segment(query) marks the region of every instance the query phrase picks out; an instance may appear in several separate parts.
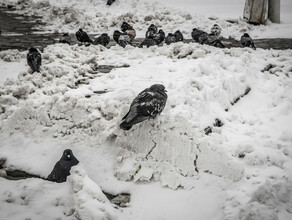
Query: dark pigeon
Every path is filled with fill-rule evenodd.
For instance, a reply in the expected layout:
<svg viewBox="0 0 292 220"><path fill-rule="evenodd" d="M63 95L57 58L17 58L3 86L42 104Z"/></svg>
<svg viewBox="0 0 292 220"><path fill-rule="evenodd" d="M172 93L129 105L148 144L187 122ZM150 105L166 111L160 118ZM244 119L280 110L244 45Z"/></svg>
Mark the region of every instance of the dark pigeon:
<svg viewBox="0 0 292 220"><path fill-rule="evenodd" d="M201 34L198 38L198 43L203 44L208 44L208 37L209 35L205 32Z"/></svg>
<svg viewBox="0 0 292 220"><path fill-rule="evenodd" d="M55 165L51 173L48 175L47 180L59 183L66 182L67 178L70 174L71 167L77 165L79 162L73 154L73 153L70 149L65 149L61 158Z"/></svg>
<svg viewBox="0 0 292 220"><path fill-rule="evenodd" d="M115 1L116 0L107 0L107 5L111 6Z"/></svg>
<svg viewBox="0 0 292 220"><path fill-rule="evenodd" d="M31 68L33 72L40 72L40 68L42 60L41 55L36 48L31 48L30 47L29 52L27 55L27 62L28 64Z"/></svg>
<svg viewBox="0 0 292 220"><path fill-rule="evenodd" d="M244 33L244 34L241 38L241 43L243 47L250 47L254 49L255 51L256 47L255 48L254 43L251 37L246 33Z"/></svg>
<svg viewBox="0 0 292 220"><path fill-rule="evenodd" d="M174 34L176 41L176 42L180 42L181 41L182 42L184 38L183 39L183 35L178 29Z"/></svg>
<svg viewBox="0 0 292 220"><path fill-rule="evenodd" d="M59 43L66 43L70 45L71 43L71 38L68 33L64 33L66 34L62 34L64 35L60 38Z"/></svg>
<svg viewBox="0 0 292 220"><path fill-rule="evenodd" d="M142 47L146 46L147 48L151 46L157 45L157 44L154 38L145 38L144 40L138 47L142 48Z"/></svg>
<svg viewBox="0 0 292 220"><path fill-rule="evenodd" d="M165 43L168 45L172 44L170 43L175 43L176 41L175 35L171 33L169 33L165 38Z"/></svg>
<svg viewBox="0 0 292 220"><path fill-rule="evenodd" d="M146 36L144 37L149 38L154 38L154 37L157 33L158 29L157 28L154 24L151 24L148 28L148 30L146 32Z"/></svg>
<svg viewBox="0 0 292 220"><path fill-rule="evenodd" d="M133 101L131 104L129 112L122 118L122 123L120 124L120 128L124 130L130 130L133 125L144 121L151 118L154 118L163 111L164 108L168 97L166 93L166 91L164 85L160 84L155 84L150 87L144 90L140 93L138 95Z"/></svg>
<svg viewBox="0 0 292 220"><path fill-rule="evenodd" d="M193 29L191 34L193 39L197 42L199 42L199 38L202 34L206 33L205 32L196 28Z"/></svg>
<svg viewBox="0 0 292 220"><path fill-rule="evenodd" d="M164 34L163 30L160 29L156 35L155 33L154 39L157 45L158 45L164 41L165 37L165 32Z"/></svg>
<svg viewBox="0 0 292 220"><path fill-rule="evenodd" d="M133 41L136 36L136 32L132 26L126 22L123 22L123 25L122 23L121 28L122 32L126 33L129 37L130 39L130 43Z"/></svg>
<svg viewBox="0 0 292 220"><path fill-rule="evenodd" d="M76 36L77 40L81 42L82 43L93 43L93 42L89 37L87 33L85 32L80 28L76 33Z"/></svg>
<svg viewBox="0 0 292 220"><path fill-rule="evenodd" d="M119 45L123 47L124 49L126 46L126 45L130 44L131 40L127 33L123 32L125 33L121 33L120 31L116 30L115 32L114 30L113 38L118 44Z"/></svg>
<svg viewBox="0 0 292 220"><path fill-rule="evenodd" d="M105 47L109 44L110 40L110 36L109 38L108 34L104 33L102 35L95 39L93 43L94 45L98 45L99 44L104 46Z"/></svg>
<svg viewBox="0 0 292 220"><path fill-rule="evenodd" d="M211 33L217 35L215 36L219 37L221 33L221 29L219 25L215 24L214 24L211 29Z"/></svg>
<svg viewBox="0 0 292 220"><path fill-rule="evenodd" d="M226 48L224 44L218 39L216 41L211 44L211 46L213 46L219 48Z"/></svg>
<svg viewBox="0 0 292 220"><path fill-rule="evenodd" d="M225 47L221 41L219 40L217 35L213 33L212 33L208 35L207 41L208 41L207 43L208 45L213 46L219 48L225 48Z"/></svg>

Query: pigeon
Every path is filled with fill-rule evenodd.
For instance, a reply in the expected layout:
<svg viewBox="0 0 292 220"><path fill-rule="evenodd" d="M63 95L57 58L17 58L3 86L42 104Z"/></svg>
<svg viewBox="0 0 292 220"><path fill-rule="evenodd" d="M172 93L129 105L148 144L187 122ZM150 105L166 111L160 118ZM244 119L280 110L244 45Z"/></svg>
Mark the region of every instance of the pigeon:
<svg viewBox="0 0 292 220"><path fill-rule="evenodd" d="M221 41L219 40L217 35L213 33L212 33L208 35L207 39L207 43L208 45L220 48L225 48L225 47Z"/></svg>
<svg viewBox="0 0 292 220"><path fill-rule="evenodd" d="M209 35L205 32L201 34L198 38L198 43L203 44L208 44L208 37Z"/></svg>
<svg viewBox="0 0 292 220"><path fill-rule="evenodd" d="M68 33L64 33L66 34L62 34L64 35L60 38L59 43L66 43L70 45L71 43L71 38Z"/></svg>
<svg viewBox="0 0 292 220"><path fill-rule="evenodd" d="M174 34L176 41L177 42L183 41L184 37L183 39L183 35L178 29Z"/></svg>
<svg viewBox="0 0 292 220"><path fill-rule="evenodd" d="M85 32L80 28L76 33L76 36L77 40L81 42L82 43L93 43L93 42L89 37L87 33Z"/></svg>
<svg viewBox="0 0 292 220"><path fill-rule="evenodd" d="M105 47L109 44L110 40L110 36L109 38L108 34L104 33L102 35L95 39L93 43L94 45L98 45L99 44L104 46Z"/></svg>
<svg viewBox="0 0 292 220"><path fill-rule="evenodd" d="M158 29L157 28L154 24L151 24L148 28L147 32L146 33L146 38L154 38L154 37L157 33Z"/></svg>
<svg viewBox="0 0 292 220"><path fill-rule="evenodd" d="M113 38L118 44L124 48L126 47L126 45L130 44L131 40L127 33L126 32L122 33L120 31L116 30L115 32L114 30Z"/></svg>
<svg viewBox="0 0 292 220"><path fill-rule="evenodd" d="M40 72L40 68L42 60L41 55L36 48L31 48L30 47L29 52L27 55L27 62L28 64L31 68L33 72Z"/></svg>
<svg viewBox="0 0 292 220"><path fill-rule="evenodd" d="M130 38L130 43L133 41L136 36L136 32L133 27L126 22L123 22L122 26L121 27L122 32L128 33L127 34Z"/></svg>
<svg viewBox="0 0 292 220"><path fill-rule="evenodd" d="M48 175L47 180L59 183L66 182L67 178L70 174L71 167L76 165L79 163L78 159L74 156L72 150L68 149L65 149L61 158L55 165L51 173Z"/></svg>
<svg viewBox="0 0 292 220"><path fill-rule="evenodd" d="M129 112L122 118L122 123L120 124L120 128L124 130L130 130L133 125L141 122L148 119L153 118L154 118L163 111L164 108L168 97L164 85L160 84L155 84L150 87L146 89L139 93L137 97L135 98L131 104Z"/></svg>
<svg viewBox="0 0 292 220"><path fill-rule="evenodd" d="M154 38L152 37L150 38L145 38L144 41L137 47L142 48L144 46L148 47L147 48L151 46L157 45L157 44Z"/></svg>
<svg viewBox="0 0 292 220"><path fill-rule="evenodd" d="M255 51L256 47L254 45L254 43L252 39L249 35L250 34L245 33L244 34L241 38L241 43L243 47L250 47L254 49Z"/></svg>
<svg viewBox="0 0 292 220"><path fill-rule="evenodd" d="M218 39L212 43L211 46L213 46L219 48L226 48L224 44Z"/></svg>
<svg viewBox="0 0 292 220"><path fill-rule="evenodd" d="M162 41L163 43L163 41L165 38L165 34L161 28L156 35L155 33L154 39L157 45L159 45Z"/></svg>
<svg viewBox="0 0 292 220"><path fill-rule="evenodd" d="M215 23L211 29L211 33L217 35L215 36L219 37L221 33L221 29L219 25L216 24Z"/></svg>
<svg viewBox="0 0 292 220"><path fill-rule="evenodd" d="M115 1L116 0L107 0L107 5L111 6Z"/></svg>
<svg viewBox="0 0 292 220"><path fill-rule="evenodd" d="M202 34L206 33L205 32L196 28L193 29L191 34L193 39L197 42L199 42L199 38Z"/></svg>
<svg viewBox="0 0 292 220"><path fill-rule="evenodd" d="M165 38L165 43L168 45L172 44L170 43L175 43L176 41L175 35L171 33L169 33Z"/></svg>

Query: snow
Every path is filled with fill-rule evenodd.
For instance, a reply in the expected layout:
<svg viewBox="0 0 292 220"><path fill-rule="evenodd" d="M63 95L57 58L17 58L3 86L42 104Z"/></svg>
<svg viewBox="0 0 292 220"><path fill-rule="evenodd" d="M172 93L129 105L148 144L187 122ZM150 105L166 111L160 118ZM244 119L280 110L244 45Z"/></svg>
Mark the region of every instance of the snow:
<svg viewBox="0 0 292 220"><path fill-rule="evenodd" d="M35 178L13 181L0 178L0 218L21 219L25 218L38 219L212 219L292 219L292 193L291 185L292 170L291 129L292 117L291 50L270 50L242 48L220 49L194 43L178 43L161 47L141 48L114 46L108 49L101 46L86 46L56 44L46 47L41 54L43 59L40 73L31 73L26 62L26 51L10 50L0 52L1 75L0 90L0 158L8 158L4 166L10 169L19 169L46 178L65 149L70 148L80 163L72 169L67 182L59 184ZM141 1L132 1L128 8L119 1L109 9L99 1L87 1L91 6L74 1L69 5L64 1L51 1L44 2L33 0L23 10L28 13L42 14L45 9L52 20L47 27L62 30L75 30L83 22L92 27L92 32L111 31L116 28L123 17L133 19L141 37L149 23L154 21L171 31L179 25L186 34L198 24L208 30L215 21L198 14L188 16L184 5L189 1L184 1L180 11L169 9L162 5ZM157 118L135 125L128 131L119 130L121 119L128 110L133 98L144 89L155 83L162 83L168 92L168 99L164 111ZM217 23L223 28L223 35L231 35L238 38L246 27L254 34L258 32L258 37L284 33L287 23L277 25L253 27L241 21L237 24L227 24L222 16L218 13ZM128 208L120 208L110 203L101 190L114 194L125 192L132 194ZM109 73L100 73L95 70L100 65L112 65L117 66ZM68 16L75 21L63 25L60 21L64 12L69 10ZM221 119L223 127L214 127L215 119ZM151 13L157 17L151 21L143 19ZM204 129L210 125L213 132L206 136ZM105 19L106 26L97 25L100 18ZM23 7L23 0L17 7ZM61 13L60 17L51 15ZM90 17L93 12L96 17Z"/></svg>

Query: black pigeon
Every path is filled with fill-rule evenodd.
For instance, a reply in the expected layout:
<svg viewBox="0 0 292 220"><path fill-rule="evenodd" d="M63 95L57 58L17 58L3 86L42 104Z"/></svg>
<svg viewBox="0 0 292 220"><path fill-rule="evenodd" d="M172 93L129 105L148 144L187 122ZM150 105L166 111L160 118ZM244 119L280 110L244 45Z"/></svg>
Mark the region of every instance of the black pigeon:
<svg viewBox="0 0 292 220"><path fill-rule="evenodd" d="M241 38L241 43L243 47L250 47L254 49L255 51L256 47L254 45L254 43L252 39L249 35L250 34L245 33L244 34Z"/></svg>
<svg viewBox="0 0 292 220"><path fill-rule="evenodd" d="M175 35L171 33L169 33L165 38L165 43L168 45L172 44L170 43L175 43L176 41Z"/></svg>
<svg viewBox="0 0 292 220"><path fill-rule="evenodd" d="M72 151L70 149L65 149L61 158L55 165L51 173L48 175L47 180L54 182L60 183L65 182L70 174L71 167L77 165L79 162L75 156L74 156Z"/></svg>
<svg viewBox="0 0 292 220"><path fill-rule="evenodd" d="M123 22L121 26L121 28L122 32L127 34L129 36L130 40L129 44L130 43L134 40L134 39L136 36L136 32L132 26L126 22Z"/></svg>
<svg viewBox="0 0 292 220"><path fill-rule="evenodd" d="M81 42L82 43L93 43L93 42L89 37L87 33L85 32L80 28L76 33L76 36L77 40Z"/></svg>
<svg viewBox="0 0 292 220"><path fill-rule="evenodd" d="M205 32L201 34L198 38L198 43L203 44L208 44L208 37L209 35Z"/></svg>
<svg viewBox="0 0 292 220"><path fill-rule="evenodd" d="M124 48L125 46L126 48L126 45L130 44L131 40L127 33L123 32L125 33L121 33L120 31L116 30L115 32L114 30L113 38L118 44Z"/></svg>
<svg viewBox="0 0 292 220"><path fill-rule="evenodd" d="M41 55L36 48L31 48L30 47L29 52L27 55L27 62L28 64L31 68L33 72L40 72L40 68L42 60Z"/></svg>
<svg viewBox="0 0 292 220"><path fill-rule="evenodd" d="M107 5L111 6L109 5L111 5L116 1L114 0L107 0Z"/></svg>
<svg viewBox="0 0 292 220"><path fill-rule="evenodd" d="M193 39L197 42L199 42L199 38L202 34L206 33L205 32L196 28L193 29L191 34Z"/></svg>
<svg viewBox="0 0 292 220"><path fill-rule="evenodd" d="M104 46L105 47L109 44L110 40L110 36L109 38L108 34L104 33L103 34L96 39L95 39L93 43L94 45L98 45L99 44Z"/></svg>
<svg viewBox="0 0 292 220"><path fill-rule="evenodd" d="M174 34L176 41L177 42L183 41L184 37L183 39L183 35L178 29Z"/></svg>
<svg viewBox="0 0 292 220"><path fill-rule="evenodd" d="M147 48L151 46L157 45L157 44L154 38L150 37L152 38L145 38L144 40L138 47L142 48L144 46L148 47Z"/></svg>
<svg viewBox="0 0 292 220"><path fill-rule="evenodd" d="M146 32L146 38L154 38L154 37L157 33L158 29L157 28L154 24L151 24L148 28L148 30Z"/></svg>
<svg viewBox="0 0 292 220"><path fill-rule="evenodd" d="M164 108L167 100L168 95L167 97L166 91L164 85L160 84L155 84L150 87L146 89L139 93L137 97L135 98L131 104L129 112L123 117L122 122L119 127L124 130L130 130L133 125L141 122L148 119L153 118L154 118L163 111Z"/></svg>
<svg viewBox="0 0 292 220"><path fill-rule="evenodd" d="M221 33L221 28L218 26L220 25L214 24L212 28L211 29L211 33L217 35L215 36L219 37Z"/></svg>
<svg viewBox="0 0 292 220"><path fill-rule="evenodd" d="M62 34L64 35L60 38L59 43L66 43L70 45L71 43L71 38L68 33L64 33L66 34Z"/></svg>
<svg viewBox="0 0 292 220"><path fill-rule="evenodd" d="M163 43L163 41L165 38L165 32L164 34L163 30L160 29L156 35L155 33L154 39L157 45L159 45L162 41Z"/></svg>

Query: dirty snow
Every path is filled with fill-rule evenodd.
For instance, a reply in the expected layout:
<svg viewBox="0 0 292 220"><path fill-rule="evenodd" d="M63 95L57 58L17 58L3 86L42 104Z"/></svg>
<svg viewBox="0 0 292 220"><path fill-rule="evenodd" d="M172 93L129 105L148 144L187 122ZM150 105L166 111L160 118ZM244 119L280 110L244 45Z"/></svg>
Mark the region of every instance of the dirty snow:
<svg viewBox="0 0 292 220"><path fill-rule="evenodd" d="M101 46L86 46L56 44L46 47L42 53L43 60L40 73L31 73L25 59L27 51L9 50L0 52L0 69L3 78L0 84L0 158L7 158L5 166L12 169L20 169L44 178L48 175L64 149L71 148L81 164L73 168L67 182L58 184L35 178L13 181L0 178L0 218L63 219L224 219L277 219L284 220L292 218L292 149L291 127L292 119L292 89L291 78L292 70L291 51L234 48L230 49L219 49L194 43L178 43L161 47L141 48L114 46L108 49ZM168 91L167 105L161 115L156 118L134 126L130 131L119 130L119 124L136 94L155 83L163 83ZM175 13L161 6L152 5L158 16L165 14L160 23L171 31L181 20L187 22L181 27L190 32L194 20L203 21L201 25L210 26L214 23L199 15L186 21L186 12ZM88 21L94 31L114 29L122 17L113 17L99 1L93 1L88 13L100 6L98 13L108 14L106 25L115 24L114 26L98 26L96 18L90 19L85 13L77 22ZM120 15L134 9L140 35L151 21L145 21L145 8L150 11L150 3L132 1L130 9L120 9ZM63 13L59 6L66 1L54 1L38 3L34 0L25 10L31 13L40 13L45 8L52 12ZM113 194L125 192L132 194L128 208L119 208L110 203L100 189ZM231 34L239 38L241 25L229 24L224 35ZM97 72L99 65L112 65L117 66L109 73ZM78 7L78 2L73 2L69 10L82 10L89 6ZM81 24L70 22L62 27L75 29ZM61 25L56 15L49 27ZM217 128L214 124L216 119L220 119L224 125ZM213 132L206 136L204 129L209 126ZM258 27L262 32L267 33L267 27ZM118 1L115 10L122 1ZM220 19L222 27L225 21ZM24 1L18 6L23 7Z"/></svg>

